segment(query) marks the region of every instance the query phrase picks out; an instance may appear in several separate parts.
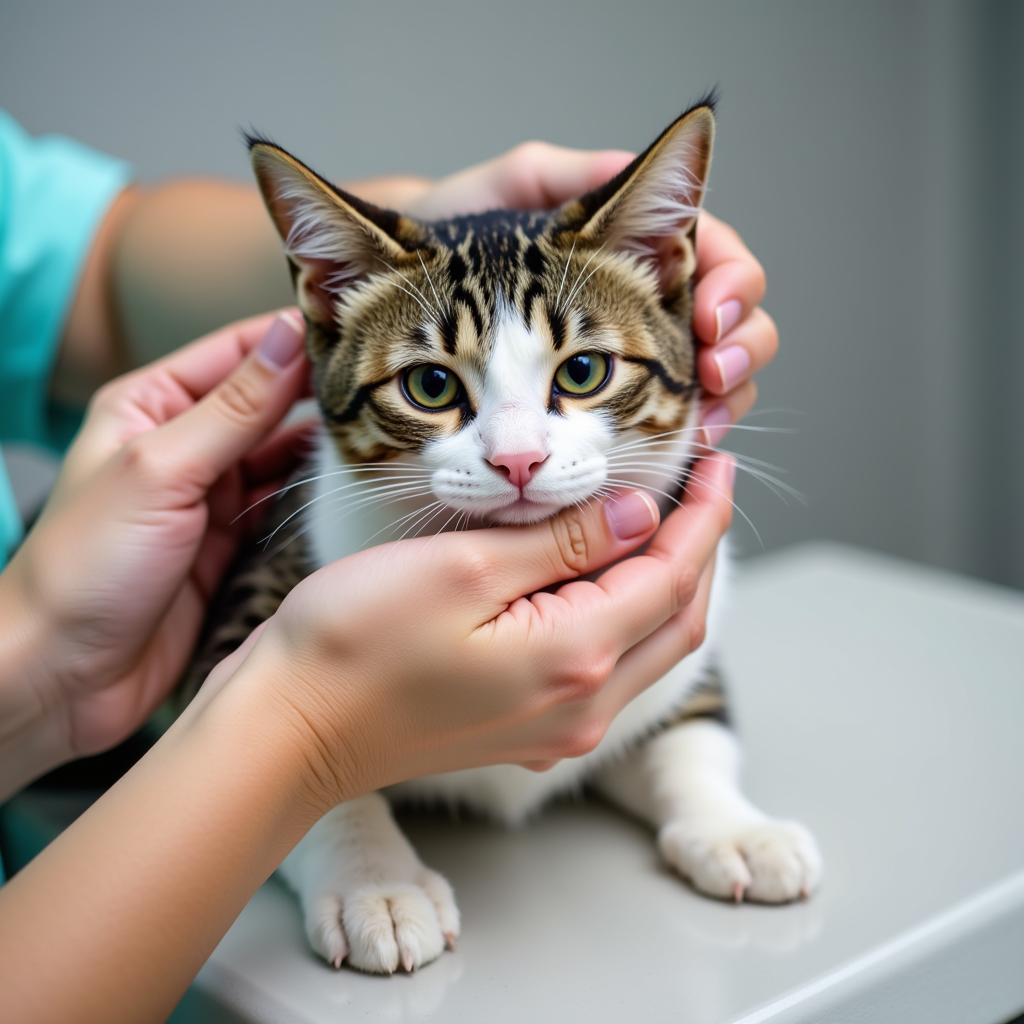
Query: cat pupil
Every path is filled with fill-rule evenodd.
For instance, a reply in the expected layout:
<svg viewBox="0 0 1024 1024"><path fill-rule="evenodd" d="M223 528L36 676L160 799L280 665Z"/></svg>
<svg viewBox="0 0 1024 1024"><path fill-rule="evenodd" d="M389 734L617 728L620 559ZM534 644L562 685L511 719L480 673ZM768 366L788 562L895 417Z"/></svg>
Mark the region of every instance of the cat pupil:
<svg viewBox="0 0 1024 1024"><path fill-rule="evenodd" d="M448 376L447 372L439 368L431 368L423 373L421 380L421 386L425 394L432 399L437 399L443 394L447 386Z"/></svg>
<svg viewBox="0 0 1024 1024"><path fill-rule="evenodd" d="M592 371L590 358L585 355L579 355L572 358L569 362L566 368L571 379L578 385L582 386L589 380Z"/></svg>

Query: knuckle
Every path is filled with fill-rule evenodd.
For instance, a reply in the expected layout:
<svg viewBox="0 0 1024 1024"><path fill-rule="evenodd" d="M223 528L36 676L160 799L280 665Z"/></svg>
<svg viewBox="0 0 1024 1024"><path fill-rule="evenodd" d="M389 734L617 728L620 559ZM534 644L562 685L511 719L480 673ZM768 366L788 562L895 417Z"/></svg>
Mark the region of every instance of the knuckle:
<svg viewBox="0 0 1024 1024"><path fill-rule="evenodd" d="M750 258L750 272L754 288L759 300L764 297L767 287L767 279L765 270L762 263L752 256Z"/></svg>
<svg viewBox="0 0 1024 1024"><path fill-rule="evenodd" d="M579 722L566 733L561 744L561 753L563 757L575 758L587 755L596 749L604 738L606 731L606 724L599 717L593 717Z"/></svg>
<svg viewBox="0 0 1024 1024"><path fill-rule="evenodd" d="M260 382L252 372L242 372L230 376L219 385L214 393L215 402L220 411L231 421L247 424L260 415L263 403L263 389Z"/></svg>
<svg viewBox="0 0 1024 1024"><path fill-rule="evenodd" d="M595 698L601 691L611 672L611 657L603 652L593 652L584 658L577 658L560 673L557 684L566 700L586 702Z"/></svg>
<svg viewBox="0 0 1024 1024"><path fill-rule="evenodd" d="M144 483L157 482L162 478L165 467L161 457L154 448L150 434L141 434L130 439L122 447L120 455L123 469L131 477Z"/></svg>
<svg viewBox="0 0 1024 1024"><path fill-rule="evenodd" d="M723 498L718 502L717 513L717 521L720 533L724 534L729 530L732 524L734 511L732 503Z"/></svg>
<svg viewBox="0 0 1024 1024"><path fill-rule="evenodd" d="M677 610L687 606L694 600L696 595L700 576L699 570L690 564L677 568L674 579L674 593Z"/></svg>
<svg viewBox="0 0 1024 1024"><path fill-rule="evenodd" d="M589 543L582 515L574 509L550 520L555 549L556 568L561 572L567 572L571 575L580 574L589 564Z"/></svg>
<svg viewBox="0 0 1024 1024"><path fill-rule="evenodd" d="M450 563L449 570L451 582L458 590L475 594L485 589L493 575L492 565L482 552L466 546L457 552Z"/></svg>
<svg viewBox="0 0 1024 1024"><path fill-rule="evenodd" d="M702 614L696 617L689 623L687 641L688 650L692 653L701 647L705 641L707 629L706 616Z"/></svg>
<svg viewBox="0 0 1024 1024"><path fill-rule="evenodd" d="M528 168L544 157L549 148L549 144L536 139L528 139L515 146L512 152L513 158L517 165L523 168Z"/></svg>
<svg viewBox="0 0 1024 1024"><path fill-rule="evenodd" d="M114 408L119 404L121 392L121 381L110 381L100 386L94 393L88 403L88 411L92 413L98 411L106 411Z"/></svg>
<svg viewBox="0 0 1024 1024"><path fill-rule="evenodd" d="M765 312L766 324L766 331L768 358L770 359L774 358L778 350L780 341L778 327L773 317Z"/></svg>

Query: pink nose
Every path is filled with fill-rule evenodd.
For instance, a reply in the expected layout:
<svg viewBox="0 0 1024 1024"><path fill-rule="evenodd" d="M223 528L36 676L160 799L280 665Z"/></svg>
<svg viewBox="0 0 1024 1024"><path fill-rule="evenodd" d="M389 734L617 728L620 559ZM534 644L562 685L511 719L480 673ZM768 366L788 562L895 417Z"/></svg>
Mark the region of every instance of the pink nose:
<svg viewBox="0 0 1024 1024"><path fill-rule="evenodd" d="M537 451L511 454L499 453L490 457L489 461L492 465L505 473L512 484L520 489L524 488L535 472L543 463L547 457L544 453Z"/></svg>

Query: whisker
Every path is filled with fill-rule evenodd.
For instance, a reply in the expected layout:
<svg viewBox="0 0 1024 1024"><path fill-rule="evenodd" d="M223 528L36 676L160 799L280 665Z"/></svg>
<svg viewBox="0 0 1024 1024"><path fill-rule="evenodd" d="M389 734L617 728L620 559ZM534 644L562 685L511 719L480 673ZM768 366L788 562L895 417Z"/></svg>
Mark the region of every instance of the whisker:
<svg viewBox="0 0 1024 1024"><path fill-rule="evenodd" d="M448 507L443 501L438 501L427 507L429 514L419 518L409 525L399 538L400 542L414 530L416 531L412 536L418 536L421 529L432 519L444 509Z"/></svg>
<svg viewBox="0 0 1024 1024"><path fill-rule="evenodd" d="M340 522L359 509L375 503L383 506L399 500L409 500L432 493L432 489L427 487L417 491L396 493L373 494L353 502L345 507L334 521ZM310 521L296 531L285 541L270 553L268 557L272 558L290 544L313 529L314 524ZM324 510L329 510L349 499L346 497L334 497ZM268 546L273 534L265 540Z"/></svg>
<svg viewBox="0 0 1024 1024"><path fill-rule="evenodd" d="M392 279L391 283L416 300L431 321L440 328L441 324L439 316L429 306L426 297L416 285L392 264L378 256L378 262L382 263L405 282L408 287L404 287Z"/></svg>
<svg viewBox="0 0 1024 1024"><path fill-rule="evenodd" d="M594 275L597 272L613 260L614 255L610 255L604 260L593 268L582 281L576 285L566 300L568 306L578 294L580 294L585 286Z"/></svg>
<svg viewBox="0 0 1024 1024"><path fill-rule="evenodd" d="M744 518L763 548L764 544L760 534L747 514L731 499L727 497L725 493L690 474L685 485L687 490L691 484L702 486L728 501L732 508ZM664 490L644 484L646 490L652 490L662 495L678 507L682 507L682 502L674 495ZM635 486L631 481L617 478L609 477L609 482L629 487Z"/></svg>
<svg viewBox="0 0 1024 1024"><path fill-rule="evenodd" d="M421 252L417 249L417 255L424 273L436 300L436 309L439 317L442 317L442 305L440 297L427 269L426 265Z"/></svg>
<svg viewBox="0 0 1024 1024"><path fill-rule="evenodd" d="M745 465L739 456L734 456L738 468L763 484L784 503L788 497L800 502L806 504L804 496L790 485L755 467ZM687 477L686 468L677 468L654 462L624 462L620 460L609 460L609 464L616 472L631 471L663 476L681 483Z"/></svg>
<svg viewBox="0 0 1024 1024"><path fill-rule="evenodd" d="M568 305L571 301L576 290L576 286L594 258L602 252L605 247L606 243L604 243L592 252L580 270L576 278L564 305Z"/></svg>
<svg viewBox="0 0 1024 1024"><path fill-rule="evenodd" d="M255 508L271 499L282 495L300 486L355 471L365 467L349 467L342 469L317 475L302 480L294 481L260 498L235 516L231 521L231 526ZM372 470L374 474L385 472L393 479L406 480L422 479L429 480L431 475L428 471L417 469L413 467L400 467L387 464L381 464L381 468ZM352 486L373 482L371 477L364 480L353 481Z"/></svg>
<svg viewBox="0 0 1024 1024"><path fill-rule="evenodd" d="M401 493L408 490L422 487L424 482L414 481L393 482L370 485L365 495L354 502L352 507L358 507L369 497L377 497L390 492ZM289 514L282 522L278 524L266 539L264 543L268 545L275 535L289 522L315 503L337 495L353 484L348 484L314 497Z"/></svg>
<svg viewBox="0 0 1024 1024"><path fill-rule="evenodd" d="M648 438L637 439L608 449L608 453L625 450L637 445L647 444L654 440L663 438L678 437L685 434L702 433L705 428L701 426L690 426L653 434ZM773 433L797 433L795 429L791 428L756 426L748 424L733 424L729 429L733 431L743 430L762 433L768 432Z"/></svg>
<svg viewBox="0 0 1024 1024"><path fill-rule="evenodd" d="M554 305L556 311L560 311L560 301L566 278L568 269L578 240L578 236L573 238L573 241L564 268L559 288Z"/></svg>
<svg viewBox="0 0 1024 1024"><path fill-rule="evenodd" d="M366 547L371 546L369 542L373 540L382 533L392 531L404 523L413 518L420 515L427 509L430 509L441 502L435 501L422 504L415 509L393 520L372 535L364 546Z"/></svg>

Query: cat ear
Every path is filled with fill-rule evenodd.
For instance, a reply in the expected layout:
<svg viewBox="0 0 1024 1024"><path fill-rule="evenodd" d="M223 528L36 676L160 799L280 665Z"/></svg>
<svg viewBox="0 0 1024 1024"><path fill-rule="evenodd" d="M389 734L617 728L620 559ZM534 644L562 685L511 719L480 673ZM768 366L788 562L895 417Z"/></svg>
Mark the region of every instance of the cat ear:
<svg viewBox="0 0 1024 1024"><path fill-rule="evenodd" d="M695 244L695 224L705 193L715 132L714 97L710 95L676 119L651 146L609 182L564 207L560 215L564 226L578 238L605 246L608 250L632 253L655 265L664 295L668 295L691 276L696 267Z"/></svg>
<svg viewBox="0 0 1024 1024"><path fill-rule="evenodd" d="M298 304L311 322L334 327L333 301L347 284L411 257L409 247L415 248L419 237L415 223L398 213L375 206L330 184L285 150L263 138L247 137L252 165L266 206L280 235L292 268Z"/></svg>

